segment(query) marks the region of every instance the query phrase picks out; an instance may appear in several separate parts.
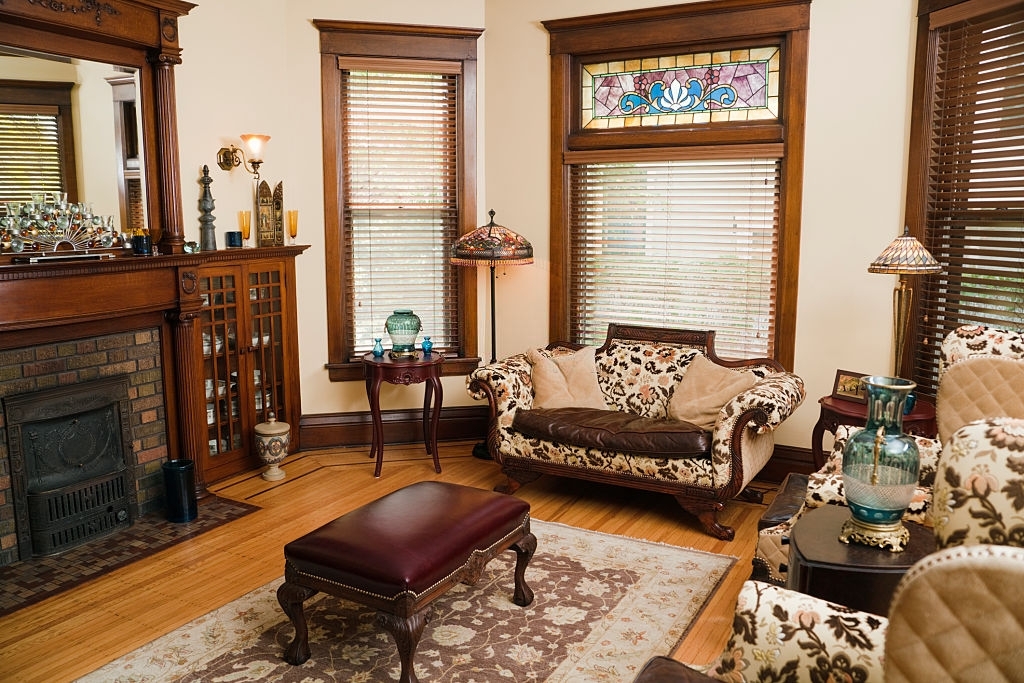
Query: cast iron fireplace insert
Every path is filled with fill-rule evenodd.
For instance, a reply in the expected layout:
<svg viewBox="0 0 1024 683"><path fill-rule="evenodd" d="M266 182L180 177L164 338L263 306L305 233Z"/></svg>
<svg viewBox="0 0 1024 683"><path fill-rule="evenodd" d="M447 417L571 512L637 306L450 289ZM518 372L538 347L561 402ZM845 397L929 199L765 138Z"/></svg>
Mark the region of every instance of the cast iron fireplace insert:
<svg viewBox="0 0 1024 683"><path fill-rule="evenodd" d="M132 443L127 377L112 377L6 397L4 403L20 559L57 554L132 524L139 513L134 471L136 463Z"/></svg>

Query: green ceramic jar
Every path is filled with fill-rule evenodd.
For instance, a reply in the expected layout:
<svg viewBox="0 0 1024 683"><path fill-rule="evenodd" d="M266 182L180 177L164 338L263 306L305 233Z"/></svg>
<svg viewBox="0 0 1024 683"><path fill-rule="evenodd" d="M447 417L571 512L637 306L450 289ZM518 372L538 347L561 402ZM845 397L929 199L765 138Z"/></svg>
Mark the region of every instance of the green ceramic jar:
<svg viewBox="0 0 1024 683"><path fill-rule="evenodd" d="M385 327L391 339L393 352L402 353L413 352L416 339L422 327L421 319L410 309L395 309L392 315L388 316Z"/></svg>

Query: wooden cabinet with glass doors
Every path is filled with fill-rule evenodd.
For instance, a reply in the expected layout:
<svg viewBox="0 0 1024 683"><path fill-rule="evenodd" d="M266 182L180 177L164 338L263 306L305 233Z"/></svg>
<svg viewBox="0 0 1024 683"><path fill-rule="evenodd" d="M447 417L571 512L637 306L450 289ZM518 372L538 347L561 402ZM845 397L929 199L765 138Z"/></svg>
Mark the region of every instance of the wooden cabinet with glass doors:
<svg viewBox="0 0 1024 683"><path fill-rule="evenodd" d="M297 447L299 400L294 279L294 258L253 258L258 249L237 250L238 259L227 258L225 252L219 252L217 261L199 268L199 289L203 303L199 326L202 337L203 375L206 402L205 421L208 440L202 465L205 483L262 467L254 446L254 427L273 415L278 421L292 426L292 451Z"/></svg>

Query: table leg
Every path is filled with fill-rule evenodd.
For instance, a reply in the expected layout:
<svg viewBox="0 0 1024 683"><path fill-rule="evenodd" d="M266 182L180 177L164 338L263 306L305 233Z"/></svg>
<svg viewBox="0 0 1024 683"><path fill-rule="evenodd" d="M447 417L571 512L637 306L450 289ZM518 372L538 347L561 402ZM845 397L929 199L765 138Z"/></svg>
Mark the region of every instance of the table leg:
<svg viewBox="0 0 1024 683"><path fill-rule="evenodd" d="M433 454L432 446L430 436L430 423L433 388L433 382L429 377L425 384L423 409L422 414L422 418L423 438L426 450L428 454Z"/></svg>
<svg viewBox="0 0 1024 683"><path fill-rule="evenodd" d="M371 445L369 453L369 456L372 460L375 456L376 442L376 432L375 421L373 417L374 413L372 403L372 377L369 373L364 376L367 399L370 406L371 418Z"/></svg>
<svg viewBox="0 0 1024 683"><path fill-rule="evenodd" d="M427 393L432 385L434 396L434 404L432 413L430 418L429 441L428 451L432 454L436 474L441 472L437 443L437 436L442 405L443 393L442 385L438 374L435 372L427 382Z"/></svg>
<svg viewBox="0 0 1024 683"><path fill-rule="evenodd" d="M373 432L371 450L371 454L375 454L376 458L374 477L378 479L381 475L383 460L383 448L384 440L382 418L380 410L379 394L383 378L375 373L370 390L370 408L373 424Z"/></svg>

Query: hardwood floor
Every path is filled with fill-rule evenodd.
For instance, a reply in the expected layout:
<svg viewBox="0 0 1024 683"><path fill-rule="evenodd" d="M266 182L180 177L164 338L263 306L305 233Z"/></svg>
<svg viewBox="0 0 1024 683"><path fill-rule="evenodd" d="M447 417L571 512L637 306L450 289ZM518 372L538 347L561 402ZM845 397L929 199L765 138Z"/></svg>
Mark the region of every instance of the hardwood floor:
<svg viewBox="0 0 1024 683"><path fill-rule="evenodd" d="M471 457L472 442L450 442L439 445L443 472L436 475L421 445L387 447L381 479L374 479L366 447L311 451L291 456L283 464L287 479L266 483L257 472L219 482L210 488L216 495L258 505L263 509L50 599L0 618L0 681L70 681L282 575L283 544L356 507L406 485L429 478L489 489L503 480L495 464ZM749 576L758 520L775 491L771 483L757 487L766 491L765 504L731 501L721 515L723 522L736 528L736 541L724 543L704 533L696 519L683 512L670 496L545 476L516 493L531 504L534 518L737 557L736 564L674 655L683 661L704 663L719 654L731 629L733 609L740 586Z"/></svg>

